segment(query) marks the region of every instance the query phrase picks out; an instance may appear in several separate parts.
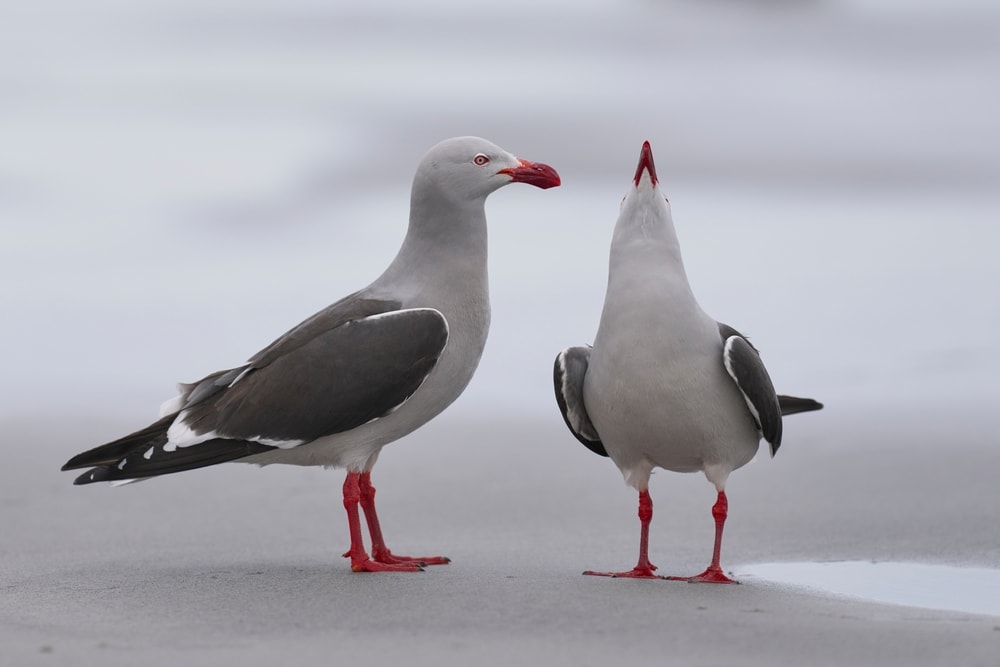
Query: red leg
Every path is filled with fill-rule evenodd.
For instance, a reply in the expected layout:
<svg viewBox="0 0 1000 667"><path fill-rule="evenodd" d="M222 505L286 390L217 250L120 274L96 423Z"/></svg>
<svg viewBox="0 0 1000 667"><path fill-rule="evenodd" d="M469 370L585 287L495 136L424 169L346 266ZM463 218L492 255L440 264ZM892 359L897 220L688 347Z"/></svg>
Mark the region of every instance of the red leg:
<svg viewBox="0 0 1000 667"><path fill-rule="evenodd" d="M637 564L632 570L623 572L611 572L585 571L584 575L630 578L662 578L653 573L657 568L648 560L648 536L653 510L651 498L647 490L641 490L639 494L639 505L638 512L641 528L639 558Z"/></svg>
<svg viewBox="0 0 1000 667"><path fill-rule="evenodd" d="M378 563L389 564L414 564L420 566L446 564L450 562L449 558L440 556L424 557L410 557L393 555L385 543L377 516L374 502L376 491L370 480L370 472L362 472L359 478L360 504L364 511L372 543L372 559Z"/></svg>
<svg viewBox="0 0 1000 667"><path fill-rule="evenodd" d="M401 571L413 572L423 569L418 565L412 563L406 564L394 564L378 562L370 558L364 548L360 523L359 502L363 502L359 484L361 473L348 472L343 488L343 501L348 517L351 543L350 550L343 555L350 558L352 570L356 572Z"/></svg>
<svg viewBox="0 0 1000 667"><path fill-rule="evenodd" d="M684 580L694 583L714 583L735 584L739 582L726 576L723 572L720 565L721 544L724 526L728 512L728 501L724 491L720 491L716 502L712 509L712 513L715 520L716 530L712 561L706 570L700 574L693 577L668 577L673 580Z"/></svg>

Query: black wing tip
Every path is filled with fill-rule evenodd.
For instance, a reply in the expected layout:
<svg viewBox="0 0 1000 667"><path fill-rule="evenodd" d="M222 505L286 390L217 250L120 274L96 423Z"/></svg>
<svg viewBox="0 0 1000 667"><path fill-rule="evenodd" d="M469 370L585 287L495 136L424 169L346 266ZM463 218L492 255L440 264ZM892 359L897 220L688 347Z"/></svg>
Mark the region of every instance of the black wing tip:
<svg viewBox="0 0 1000 667"><path fill-rule="evenodd" d="M72 457L59 469L62 471L69 471L96 466L100 462L98 461L92 460L91 452L87 451Z"/></svg>
<svg viewBox="0 0 1000 667"><path fill-rule="evenodd" d="M75 485L83 485L100 482L113 481L115 478L112 467L107 466L98 466L84 473L76 478L73 483ZM68 470L64 466L63 470Z"/></svg>
<svg viewBox="0 0 1000 667"><path fill-rule="evenodd" d="M80 453L69 459L62 467L62 471L111 465L117 462L135 449L165 442L167 430L176 417L175 413L163 417L143 428L115 440Z"/></svg>
<svg viewBox="0 0 1000 667"><path fill-rule="evenodd" d="M147 443L131 450L116 460L110 462L105 460L79 464L75 462L76 457L63 466L63 470L86 467L91 468L73 480L74 486L102 482L114 482L161 476L215 465L274 450L274 447L253 441L215 438L196 447L179 448L171 452L165 452L161 445L156 446L155 453L147 452Z"/></svg>
<svg viewBox="0 0 1000 667"><path fill-rule="evenodd" d="M782 416L779 411L774 420L769 420L772 427L762 432L763 439L769 444L771 458L775 456L782 443L783 433L783 423Z"/></svg>

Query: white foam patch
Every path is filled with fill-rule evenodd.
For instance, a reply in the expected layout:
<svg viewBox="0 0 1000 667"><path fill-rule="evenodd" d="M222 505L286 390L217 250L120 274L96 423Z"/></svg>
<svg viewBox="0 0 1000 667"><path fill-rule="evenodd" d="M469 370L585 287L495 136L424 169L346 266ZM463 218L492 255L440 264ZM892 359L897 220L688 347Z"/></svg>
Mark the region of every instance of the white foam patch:
<svg viewBox="0 0 1000 667"><path fill-rule="evenodd" d="M736 569L737 576L747 583L755 579L876 602L903 606L1000 616L1000 570L985 568L898 562L843 561L839 562L804 562L770 563L743 566Z"/></svg>

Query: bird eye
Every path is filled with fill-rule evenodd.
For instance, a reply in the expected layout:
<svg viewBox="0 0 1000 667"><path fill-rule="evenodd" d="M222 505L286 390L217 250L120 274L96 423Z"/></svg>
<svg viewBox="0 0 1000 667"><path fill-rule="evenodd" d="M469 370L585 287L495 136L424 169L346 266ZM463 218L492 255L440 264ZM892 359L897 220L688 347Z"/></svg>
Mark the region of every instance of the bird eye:
<svg viewBox="0 0 1000 667"><path fill-rule="evenodd" d="M475 165L481 166L485 165L490 162L490 158L486 155L481 153L475 156L473 161Z"/></svg>

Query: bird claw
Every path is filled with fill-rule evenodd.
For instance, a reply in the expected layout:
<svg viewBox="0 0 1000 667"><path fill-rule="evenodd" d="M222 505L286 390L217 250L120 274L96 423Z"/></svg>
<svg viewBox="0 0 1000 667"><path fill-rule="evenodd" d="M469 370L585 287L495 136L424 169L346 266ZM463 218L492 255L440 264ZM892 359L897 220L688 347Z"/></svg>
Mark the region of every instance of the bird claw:
<svg viewBox="0 0 1000 667"><path fill-rule="evenodd" d="M364 560L352 561L351 568L353 572L417 572L424 571L420 564L413 563L380 563L366 557Z"/></svg>
<svg viewBox="0 0 1000 667"><path fill-rule="evenodd" d="M614 578L660 579L664 579L660 575L656 575L653 571L655 566L642 567L638 566L631 570L622 572L605 572L588 570L583 572L584 575L593 576L600 576Z"/></svg>
<svg viewBox="0 0 1000 667"><path fill-rule="evenodd" d="M392 554L387 548L385 551L373 552L372 560L384 564L397 564L401 565L412 564L420 567L432 565L441 565L450 563L450 559L442 556L418 557L401 556Z"/></svg>
<svg viewBox="0 0 1000 667"><path fill-rule="evenodd" d="M676 581L685 581L689 583L703 583L726 584L739 584L739 581L731 578L724 574L721 568L716 566L709 566L705 571L698 575L691 577L672 576L666 577L666 579Z"/></svg>
<svg viewBox="0 0 1000 667"><path fill-rule="evenodd" d="M372 557L364 556L360 558L353 558L350 550L342 554L343 558L352 558L352 570L356 572L401 571L407 572L422 571L424 567L431 565L441 565L451 563L450 559L442 556L422 557L397 556L387 550L374 552Z"/></svg>

